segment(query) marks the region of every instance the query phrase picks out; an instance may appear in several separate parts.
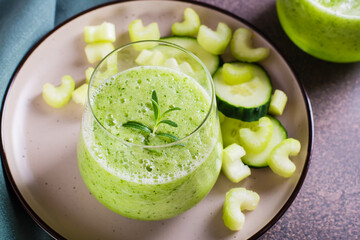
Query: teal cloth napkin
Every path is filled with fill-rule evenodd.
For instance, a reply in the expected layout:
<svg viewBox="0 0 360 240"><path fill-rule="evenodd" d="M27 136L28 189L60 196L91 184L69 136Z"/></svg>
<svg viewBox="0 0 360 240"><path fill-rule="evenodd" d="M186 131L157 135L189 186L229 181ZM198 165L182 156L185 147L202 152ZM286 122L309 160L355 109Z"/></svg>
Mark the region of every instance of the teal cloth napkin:
<svg viewBox="0 0 360 240"><path fill-rule="evenodd" d="M10 79L21 60L36 42L40 40L43 36L55 27L76 14L99 4L109 1L110 0L17 0L0 0L0 91L1 101L3 101L5 91L9 83ZM2 167L0 165L0 239L51 239L51 237L47 234L33 221L22 207L12 191L7 186Z"/></svg>

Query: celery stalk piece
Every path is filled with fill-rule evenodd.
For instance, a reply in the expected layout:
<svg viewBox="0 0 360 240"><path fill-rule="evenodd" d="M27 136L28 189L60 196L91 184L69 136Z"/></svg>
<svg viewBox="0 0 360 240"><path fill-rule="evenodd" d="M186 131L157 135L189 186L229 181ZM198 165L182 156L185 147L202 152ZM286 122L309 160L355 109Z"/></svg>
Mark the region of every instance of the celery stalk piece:
<svg viewBox="0 0 360 240"><path fill-rule="evenodd" d="M155 65L153 66L161 65L164 61L164 55L159 51L155 50L151 50L143 49L135 60L135 62L139 65Z"/></svg>
<svg viewBox="0 0 360 240"><path fill-rule="evenodd" d="M234 231L237 231L241 230L245 221L245 216L242 210L247 210L251 211L256 209L260 199L259 195L255 192L244 188L233 188L226 193L225 201L223 207L223 219L225 226Z"/></svg>
<svg viewBox="0 0 360 240"><path fill-rule="evenodd" d="M171 69L179 70L179 65L176 59L174 58L169 58L165 60L163 64L164 67L173 68Z"/></svg>
<svg viewBox="0 0 360 240"><path fill-rule="evenodd" d="M289 156L296 156L300 152L301 146L300 142L298 140L291 138L289 138L284 140L275 146L271 152L267 161L269 166L273 172L283 177L287 178L291 177L294 172L295 172L296 168L295 164L289 159Z"/></svg>
<svg viewBox="0 0 360 240"><path fill-rule="evenodd" d="M286 94L282 91L278 89L276 89L273 94L270 103L268 112L274 115L282 115L288 99Z"/></svg>
<svg viewBox="0 0 360 240"><path fill-rule="evenodd" d="M265 149L268 143L269 143L273 133L273 124L269 117L268 119L266 116L261 118L257 121L250 124L253 125L249 128L246 127L239 130L239 142L247 151L256 152L260 152Z"/></svg>
<svg viewBox="0 0 360 240"><path fill-rule="evenodd" d="M92 64L102 59L108 54L115 49L112 43L102 42L96 42L98 43L93 43L87 44L85 48L85 52L88 62Z"/></svg>
<svg viewBox="0 0 360 240"><path fill-rule="evenodd" d="M232 36L232 32L230 28L224 23L220 22L217 27L216 31L214 31L208 27L204 25L201 25L199 29L197 40L201 47L205 50L215 55L219 55L223 53L226 49L228 45L230 42Z"/></svg>
<svg viewBox="0 0 360 240"><path fill-rule="evenodd" d="M90 67L86 69L85 74L86 83L89 83L92 75L94 71L94 68L92 67Z"/></svg>
<svg viewBox="0 0 360 240"><path fill-rule="evenodd" d="M179 67L181 71L189 75L195 74L194 73L194 72L191 66L187 61L183 61L180 65L179 63Z"/></svg>
<svg viewBox="0 0 360 240"><path fill-rule="evenodd" d="M155 22L152 23L144 27L141 19L136 19L129 24L129 33L131 41L152 40L159 40L160 38L160 31L157 23ZM144 43L142 44L133 45L135 49L140 51L144 49L152 48L153 47L157 45L153 43Z"/></svg>
<svg viewBox="0 0 360 240"><path fill-rule="evenodd" d="M75 103L83 105L85 105L87 100L88 86L88 85L89 84L85 83L83 84L72 92L72 99Z"/></svg>
<svg viewBox="0 0 360 240"><path fill-rule="evenodd" d="M226 147L223 151L223 157L222 170L226 177L231 181L235 183L239 183L239 182L247 177L251 174L250 168L242 162L241 157L243 157L246 153L244 149L239 145L235 143Z"/></svg>
<svg viewBox="0 0 360 240"><path fill-rule="evenodd" d="M231 54L238 60L240 61L251 62L257 62L263 60L269 56L270 50L267 48L261 47L257 48L253 48L252 45L252 36L253 34L251 30L244 28L238 28L234 33L230 45Z"/></svg>
<svg viewBox="0 0 360 240"><path fill-rule="evenodd" d="M222 72L223 78L226 84L230 85L234 85L244 83L250 81L253 77L253 69L251 66L243 65L239 66L232 64L226 63L223 65Z"/></svg>
<svg viewBox="0 0 360 240"><path fill-rule="evenodd" d="M89 43L100 42L113 42L116 40L115 25L111 23L105 22L104 21L101 25L91 26L86 26L84 29L84 34L85 42Z"/></svg>
<svg viewBox="0 0 360 240"><path fill-rule="evenodd" d="M75 82L71 76L67 75L66 75L62 77L62 83L60 86L56 87L53 85L49 83L44 84L43 88L42 95L46 103L51 106L56 108L60 108L67 104L70 100L73 92L75 88Z"/></svg>
<svg viewBox="0 0 360 240"><path fill-rule="evenodd" d="M198 14L191 8L186 8L184 11L184 21L182 22L177 22L172 25L172 31L173 35L178 36L189 36L196 37L197 34L199 30L200 24L200 19Z"/></svg>

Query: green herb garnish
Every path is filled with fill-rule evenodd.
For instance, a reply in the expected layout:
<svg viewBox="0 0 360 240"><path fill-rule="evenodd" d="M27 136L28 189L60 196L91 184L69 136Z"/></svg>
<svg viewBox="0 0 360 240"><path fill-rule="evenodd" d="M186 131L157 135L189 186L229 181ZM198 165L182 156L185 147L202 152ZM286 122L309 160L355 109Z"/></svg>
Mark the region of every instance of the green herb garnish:
<svg viewBox="0 0 360 240"><path fill-rule="evenodd" d="M152 135L153 136L161 136L166 137L175 141L180 140L177 137L169 133L165 133L157 132L157 130L160 124L165 124L169 125L173 127L177 127L178 125L177 123L171 120L167 119L162 119L166 116L165 115L173 111L180 110L182 109L178 107L170 108L163 113L161 114L159 103L156 91L154 90L153 89L151 100L154 113L154 127L152 128L142 123L135 121L129 121L125 123L121 126L126 127L127 127L139 130Z"/></svg>

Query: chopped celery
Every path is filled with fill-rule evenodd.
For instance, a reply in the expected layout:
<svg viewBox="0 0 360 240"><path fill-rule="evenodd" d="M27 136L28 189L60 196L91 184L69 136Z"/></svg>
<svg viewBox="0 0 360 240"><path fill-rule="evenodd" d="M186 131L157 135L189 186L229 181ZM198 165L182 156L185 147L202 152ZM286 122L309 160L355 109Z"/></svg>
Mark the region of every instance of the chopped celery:
<svg viewBox="0 0 360 240"><path fill-rule="evenodd" d="M85 46L85 51L88 62L92 64L102 59L108 54L115 49L112 43L100 42L97 43L93 43L87 44L86 48Z"/></svg>
<svg viewBox="0 0 360 240"><path fill-rule="evenodd" d="M232 85L244 83L250 81L253 77L253 68L250 66L246 65L242 65L238 66L233 64L227 63L226 62L223 66L222 71L223 78L226 84Z"/></svg>
<svg viewBox="0 0 360 240"><path fill-rule="evenodd" d="M173 68L171 69L179 70L179 65L176 59L174 58L169 58L165 60L163 64L164 67Z"/></svg>
<svg viewBox="0 0 360 240"><path fill-rule="evenodd" d="M264 47L258 48L253 48L252 45L252 34L251 30L244 28L239 28L234 32L233 37L230 44L231 53L237 60L249 62L255 62L263 60L268 57L269 53L269 49Z"/></svg>
<svg viewBox="0 0 360 240"><path fill-rule="evenodd" d="M246 153L244 149L239 145L235 143L226 147L223 151L223 157L222 170L223 172L229 180L235 183L237 183L247 177L251 174L250 168L246 165L244 165L241 159Z"/></svg>
<svg viewBox="0 0 360 240"><path fill-rule="evenodd" d="M179 66L179 67L182 72L187 74L190 75L194 74L194 72L191 66L187 61L183 61Z"/></svg>
<svg viewBox="0 0 360 240"><path fill-rule="evenodd" d="M89 83L93 72L94 70L94 68L92 67L90 67L86 69L85 73L86 83Z"/></svg>
<svg viewBox="0 0 360 240"><path fill-rule="evenodd" d="M51 106L56 108L60 108L67 104L70 100L73 92L75 88L75 83L72 77L68 75L66 75L62 77L62 83L60 86L56 87L53 85L49 83L44 84L43 88L42 95L46 103Z"/></svg>
<svg viewBox="0 0 360 240"><path fill-rule="evenodd" d="M267 117L265 116L256 121L251 123L251 127L250 128L244 127L246 128L240 128L239 133L239 139L240 145L241 145L246 149L252 152L260 152L265 149L271 138L273 133L273 124L271 120Z"/></svg>
<svg viewBox="0 0 360 240"><path fill-rule="evenodd" d="M186 8L184 11L184 21L182 22L177 22L172 25L172 31L173 35L180 36L189 36L196 37L197 34L199 30L200 24L200 19L197 13L191 8Z"/></svg>
<svg viewBox="0 0 360 240"><path fill-rule="evenodd" d="M160 31L157 23L155 22L150 24L144 27L141 19L137 19L135 20L129 24L129 33L131 41L152 40L159 40L160 38ZM151 43L144 43L142 44L134 45L135 50L141 50L153 47L157 44Z"/></svg>
<svg viewBox="0 0 360 240"><path fill-rule="evenodd" d="M289 159L289 156L296 156L300 152L301 146L300 142L298 140L291 138L289 138L282 141L277 145L275 146L271 152L267 161L269 166L273 172L283 177L287 178L291 176L295 172L296 168L295 164Z"/></svg>
<svg viewBox="0 0 360 240"><path fill-rule="evenodd" d="M233 188L226 193L225 201L223 207L223 220L225 225L230 229L234 231L238 231L241 230L245 221L245 216L242 210L247 210L251 211L256 209L260 199L259 195L255 192L244 188Z"/></svg>
<svg viewBox="0 0 360 240"><path fill-rule="evenodd" d="M89 84L85 83L79 87L72 92L72 99L75 103L83 105L85 105L87 100L88 86L88 85Z"/></svg>
<svg viewBox="0 0 360 240"><path fill-rule="evenodd" d="M228 45L230 42L232 36L232 32L230 28L224 23L220 22L217 27L216 31L214 31L208 27L204 25L201 25L199 29L197 40L200 46L207 51L213 54L218 55L222 54L226 49Z"/></svg>
<svg viewBox="0 0 360 240"><path fill-rule="evenodd" d="M287 95L282 91L278 89L276 89L273 94L271 100L269 107L269 113L273 114L274 115L282 115L283 112L286 104L287 102Z"/></svg>
<svg viewBox="0 0 360 240"><path fill-rule="evenodd" d="M163 63L164 61L164 56L162 53L162 52L156 50L150 51L152 50L143 49L135 60L135 62L139 65L159 65Z"/></svg>
<svg viewBox="0 0 360 240"><path fill-rule="evenodd" d="M84 34L85 42L89 43L100 42L113 42L116 40L115 25L111 23L105 22L104 21L101 25L91 26L86 26L84 29Z"/></svg>

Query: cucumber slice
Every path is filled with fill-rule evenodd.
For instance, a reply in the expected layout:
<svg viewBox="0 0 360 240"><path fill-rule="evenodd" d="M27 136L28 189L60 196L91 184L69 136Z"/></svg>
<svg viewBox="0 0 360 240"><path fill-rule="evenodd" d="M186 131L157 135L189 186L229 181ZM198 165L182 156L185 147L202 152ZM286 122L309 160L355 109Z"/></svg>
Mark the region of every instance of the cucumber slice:
<svg viewBox="0 0 360 240"><path fill-rule="evenodd" d="M275 115L282 115L283 112L288 99L286 94L282 91L278 89L276 89L273 94L271 100L269 107L269 113Z"/></svg>
<svg viewBox="0 0 360 240"><path fill-rule="evenodd" d="M245 215L241 212L244 210L248 210L250 211L255 210L260 200L260 196L256 192L249 190L245 188L233 188L226 193L225 201L223 207L223 219L225 226L234 231L240 231L245 221Z"/></svg>
<svg viewBox="0 0 360 240"><path fill-rule="evenodd" d="M301 146L300 142L298 140L291 138L289 138L282 141L274 147L269 156L268 161L269 166L273 172L283 177L287 178L291 176L295 172L296 168L295 164L289 159L289 156L296 156L300 152Z"/></svg>
<svg viewBox="0 0 360 240"><path fill-rule="evenodd" d="M235 183L239 183L242 180L247 177L251 174L250 168L242 162L241 157L242 157L246 154L244 148L239 145L235 143L233 143L225 148L223 151L223 157L222 170L226 177L231 181Z"/></svg>
<svg viewBox="0 0 360 240"><path fill-rule="evenodd" d="M231 40L232 35L232 31L225 23L219 22L216 31L214 31L208 27L204 25L201 25L199 29L197 40L201 47L207 51L215 55L219 55L225 52L225 51Z"/></svg>
<svg viewBox="0 0 360 240"><path fill-rule="evenodd" d="M172 25L172 31L173 35L180 36L189 36L196 37L197 34L200 26L200 19L197 13L191 8L186 8L184 11L184 21L182 22L177 22Z"/></svg>
<svg viewBox="0 0 360 240"><path fill-rule="evenodd" d="M186 49L191 52L199 58L204 64L207 68L211 75L213 75L217 69L219 65L220 61L219 56L211 54L203 49L202 49L195 38L187 37L169 37L160 39L171 43L176 44Z"/></svg>
<svg viewBox="0 0 360 240"><path fill-rule="evenodd" d="M221 66L216 72L213 77L214 82L218 108L225 116L238 119L245 121L255 121L267 114L267 113L271 98L272 88L271 80L263 68L258 65L249 63L233 62L231 64L237 67L245 67L252 68L253 74L252 79L244 83L233 85L227 84L222 73L223 69Z"/></svg>
<svg viewBox="0 0 360 240"><path fill-rule="evenodd" d="M255 152L250 150L243 146L247 154L242 158L243 163L250 166L255 167L267 167L268 163L267 161L273 148L283 140L287 138L287 133L285 129L279 121L273 117L269 115L266 116L272 121L273 127L273 132L269 141L265 149L260 152ZM223 143L225 147L233 143L241 144L239 140L239 130L242 128L251 128L253 123L245 122L240 120L229 118L225 118L224 122L221 125L221 129L222 133Z"/></svg>
<svg viewBox="0 0 360 240"><path fill-rule="evenodd" d="M240 61L251 62L257 62L263 60L268 57L269 53L270 52L268 48L253 48L251 39L253 34L252 34L251 30L244 28L239 28L234 32L233 37L230 44L231 53L236 59Z"/></svg>

